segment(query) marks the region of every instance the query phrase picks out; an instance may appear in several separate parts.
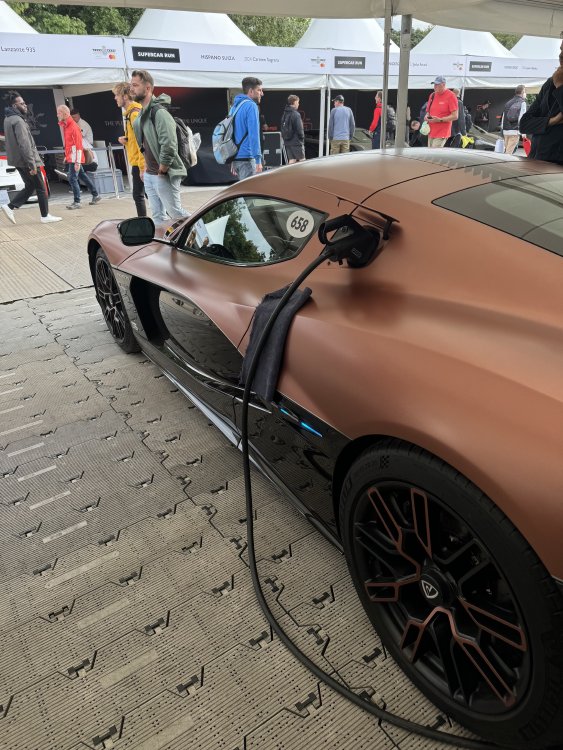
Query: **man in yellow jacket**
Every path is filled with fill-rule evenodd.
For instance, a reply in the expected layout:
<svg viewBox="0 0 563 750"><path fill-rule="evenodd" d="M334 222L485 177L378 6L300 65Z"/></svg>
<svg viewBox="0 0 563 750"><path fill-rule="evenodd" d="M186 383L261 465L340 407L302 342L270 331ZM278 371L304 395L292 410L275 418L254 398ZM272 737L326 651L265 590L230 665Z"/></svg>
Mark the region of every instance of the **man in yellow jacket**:
<svg viewBox="0 0 563 750"><path fill-rule="evenodd" d="M143 217L147 215L143 177L145 169L144 158L137 141L133 129L133 123L142 110L142 106L131 98L129 82L115 84L112 90L117 105L122 109L125 122L125 134L117 140L125 146L132 173L132 192L138 216Z"/></svg>

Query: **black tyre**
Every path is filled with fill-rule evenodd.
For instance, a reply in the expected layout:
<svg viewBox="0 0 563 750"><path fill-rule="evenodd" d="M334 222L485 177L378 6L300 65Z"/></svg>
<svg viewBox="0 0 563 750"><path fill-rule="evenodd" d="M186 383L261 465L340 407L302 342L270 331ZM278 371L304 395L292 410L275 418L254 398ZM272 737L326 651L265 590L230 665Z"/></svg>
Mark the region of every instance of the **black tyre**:
<svg viewBox="0 0 563 750"><path fill-rule="evenodd" d="M110 264L103 250L99 248L96 254L94 279L95 283L96 295L109 330L115 340L126 353L138 352L140 348L137 343L126 312L121 295Z"/></svg>
<svg viewBox="0 0 563 750"><path fill-rule="evenodd" d="M487 740L510 746L545 749L563 744L563 596L537 556L503 513L468 480L436 457L412 445L389 439L364 452L350 469L343 485L340 508L341 533L350 572L365 610L381 638L402 669L430 700L461 724Z"/></svg>

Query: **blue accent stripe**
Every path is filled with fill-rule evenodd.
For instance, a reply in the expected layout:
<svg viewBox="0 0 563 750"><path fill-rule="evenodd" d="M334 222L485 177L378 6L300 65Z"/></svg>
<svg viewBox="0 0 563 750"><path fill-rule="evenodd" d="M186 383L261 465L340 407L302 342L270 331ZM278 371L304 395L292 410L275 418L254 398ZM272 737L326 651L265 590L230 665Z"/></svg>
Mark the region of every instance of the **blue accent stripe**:
<svg viewBox="0 0 563 750"><path fill-rule="evenodd" d="M315 429L314 428L303 421L300 421L300 426L315 435L322 438L322 434Z"/></svg>

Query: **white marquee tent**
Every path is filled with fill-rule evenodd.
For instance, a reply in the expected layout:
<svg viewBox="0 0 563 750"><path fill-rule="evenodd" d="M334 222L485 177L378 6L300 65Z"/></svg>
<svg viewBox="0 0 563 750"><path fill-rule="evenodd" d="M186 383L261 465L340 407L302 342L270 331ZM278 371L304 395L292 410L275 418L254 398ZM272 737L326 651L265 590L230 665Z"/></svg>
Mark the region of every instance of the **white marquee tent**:
<svg viewBox="0 0 563 750"><path fill-rule="evenodd" d="M376 19L328 19L322 18L312 20L307 30L295 46L302 48L331 49L353 51L369 51L382 52L384 48L384 32ZM391 42L391 51L399 53L399 48L395 43Z"/></svg>
<svg viewBox="0 0 563 750"><path fill-rule="evenodd" d="M338 3L325 0L287 0L281 5L278 0L261 0L260 6L253 0L82 0L82 5L155 8L221 13L258 14L269 16L291 16L325 18L376 18L384 16L388 4L392 15L411 15L424 22L446 26L496 32L530 34L549 37L557 37L563 29L563 5L560 0L388 0L349 0L345 3ZM52 4L75 4L75 0L47 0Z"/></svg>
<svg viewBox="0 0 563 750"><path fill-rule="evenodd" d="M135 38L172 41L177 42L191 42L216 44L254 46L254 42L240 30L238 26L225 14L215 13L199 13L187 11L177 11L154 9L146 9L128 37Z"/></svg>
<svg viewBox="0 0 563 750"><path fill-rule="evenodd" d="M514 55L502 45L490 32L459 29L440 26L435 26L416 46L413 50L413 54L437 54L468 55L488 57L510 57Z"/></svg>
<svg viewBox="0 0 563 750"><path fill-rule="evenodd" d="M530 36L523 36L511 50L514 56L524 59L551 59L556 61L560 53L561 39Z"/></svg>
<svg viewBox="0 0 563 750"><path fill-rule="evenodd" d="M4 33L14 33L37 34L38 32L14 11L7 3L2 0L0 0L0 30Z"/></svg>

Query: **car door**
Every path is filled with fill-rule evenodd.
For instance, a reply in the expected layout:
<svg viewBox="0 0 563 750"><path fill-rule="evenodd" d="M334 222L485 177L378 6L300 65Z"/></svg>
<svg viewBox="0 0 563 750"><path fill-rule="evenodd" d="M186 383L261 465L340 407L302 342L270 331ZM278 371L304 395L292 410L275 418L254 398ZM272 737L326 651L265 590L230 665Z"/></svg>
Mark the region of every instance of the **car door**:
<svg viewBox="0 0 563 750"><path fill-rule="evenodd" d="M234 423L234 400L242 395L239 379L243 360L238 347L249 327L255 307L264 294L287 284L300 270L298 255L308 240L316 231L325 215L276 198L245 196L228 199L213 206L193 221L187 223L177 239L177 247L158 246L125 262L119 269L136 277L131 292L141 319L139 329L147 338L151 356L187 389L226 422Z"/></svg>

